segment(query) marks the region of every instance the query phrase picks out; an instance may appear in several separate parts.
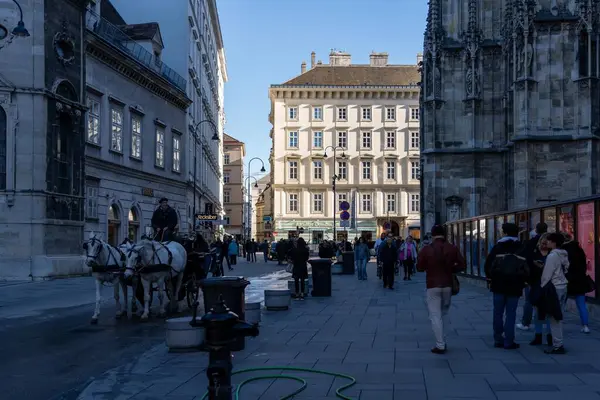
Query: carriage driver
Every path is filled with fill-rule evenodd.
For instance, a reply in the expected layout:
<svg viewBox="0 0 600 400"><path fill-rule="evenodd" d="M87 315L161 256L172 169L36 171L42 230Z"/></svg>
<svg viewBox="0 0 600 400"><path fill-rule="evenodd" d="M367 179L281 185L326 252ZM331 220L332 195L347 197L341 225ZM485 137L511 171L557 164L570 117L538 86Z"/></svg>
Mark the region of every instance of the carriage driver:
<svg viewBox="0 0 600 400"><path fill-rule="evenodd" d="M178 226L178 216L175 210L168 205L168 199L163 197L159 202L160 205L153 214L151 222L157 240L166 241L173 240L175 232Z"/></svg>

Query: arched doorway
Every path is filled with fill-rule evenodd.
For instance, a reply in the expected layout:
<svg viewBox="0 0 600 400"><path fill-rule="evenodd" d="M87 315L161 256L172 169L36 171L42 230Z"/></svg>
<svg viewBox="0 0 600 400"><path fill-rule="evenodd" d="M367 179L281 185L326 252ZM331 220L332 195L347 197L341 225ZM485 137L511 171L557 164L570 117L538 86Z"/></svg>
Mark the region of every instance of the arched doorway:
<svg viewBox="0 0 600 400"><path fill-rule="evenodd" d="M119 242L119 230L121 221L120 220L120 214L117 206L113 204L109 207L108 212L108 243L114 247L118 246Z"/></svg>
<svg viewBox="0 0 600 400"><path fill-rule="evenodd" d="M6 167L7 169L7 117L6 113L0 105L0 190L6 190L7 174Z"/></svg>
<svg viewBox="0 0 600 400"><path fill-rule="evenodd" d="M395 221L392 220L390 223L390 231L394 237L399 237L400 235L400 229L399 224Z"/></svg>
<svg viewBox="0 0 600 400"><path fill-rule="evenodd" d="M128 220L128 238L132 241L138 241L140 224L139 219L139 214L135 208L131 208L129 211Z"/></svg>

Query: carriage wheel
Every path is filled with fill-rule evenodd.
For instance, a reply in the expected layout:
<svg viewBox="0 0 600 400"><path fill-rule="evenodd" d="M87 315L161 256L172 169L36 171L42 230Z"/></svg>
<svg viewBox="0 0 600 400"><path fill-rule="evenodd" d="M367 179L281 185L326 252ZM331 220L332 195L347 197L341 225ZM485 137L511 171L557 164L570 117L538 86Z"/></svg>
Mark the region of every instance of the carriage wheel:
<svg viewBox="0 0 600 400"><path fill-rule="evenodd" d="M199 287L197 281L195 273L192 273L189 281L186 286L186 298L189 309L193 309L195 303L197 302L198 298Z"/></svg>

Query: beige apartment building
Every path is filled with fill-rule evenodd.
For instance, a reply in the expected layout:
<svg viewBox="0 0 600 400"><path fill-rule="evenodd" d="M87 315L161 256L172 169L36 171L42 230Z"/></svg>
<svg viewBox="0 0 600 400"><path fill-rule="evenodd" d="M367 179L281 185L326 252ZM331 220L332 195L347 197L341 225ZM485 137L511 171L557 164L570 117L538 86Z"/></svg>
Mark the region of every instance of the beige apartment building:
<svg viewBox="0 0 600 400"><path fill-rule="evenodd" d="M271 240L273 236L273 224L272 201L272 186L270 180L270 173L258 180L258 185L256 196L256 202L254 205L255 215L253 227L253 232L255 232L255 238L257 241L261 241L265 239Z"/></svg>
<svg viewBox="0 0 600 400"><path fill-rule="evenodd" d="M387 53L372 53L369 64L352 64L350 54L333 50L329 56L329 64L315 62L315 52L311 54L310 70L303 61L300 75L282 84L271 85L269 92L271 103L270 121L272 142L271 165L273 232L275 239L299 235L313 243L334 238L334 215L336 238L362 236L373 238L386 229L397 235L419 235L420 207L420 177L419 86L420 76L417 65L422 56L418 54L413 65L390 65ZM340 218L342 202L348 202L350 218L342 223Z"/></svg>
<svg viewBox="0 0 600 400"><path fill-rule="evenodd" d="M244 231L244 208L245 198L244 177L244 167L245 147L244 143L234 138L227 134L224 134L224 153L223 180L224 184L223 195L223 200L225 212L225 223L224 228L226 233L230 235L243 235Z"/></svg>

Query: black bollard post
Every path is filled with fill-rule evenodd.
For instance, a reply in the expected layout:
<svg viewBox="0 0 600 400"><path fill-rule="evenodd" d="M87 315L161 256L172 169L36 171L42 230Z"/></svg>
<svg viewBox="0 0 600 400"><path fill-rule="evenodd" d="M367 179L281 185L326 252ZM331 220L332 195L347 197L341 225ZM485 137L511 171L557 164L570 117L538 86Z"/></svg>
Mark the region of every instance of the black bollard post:
<svg viewBox="0 0 600 400"><path fill-rule="evenodd" d="M239 319L238 315L230 311L221 296L219 303L197 322L197 304L194 308L193 318L190 324L195 327L201 327L205 329L205 345L204 350L209 352L209 364L207 369L208 387L208 400L232 400L232 393L231 376L233 367L232 362L232 347L238 337L258 336L259 332L258 327L247 323Z"/></svg>

